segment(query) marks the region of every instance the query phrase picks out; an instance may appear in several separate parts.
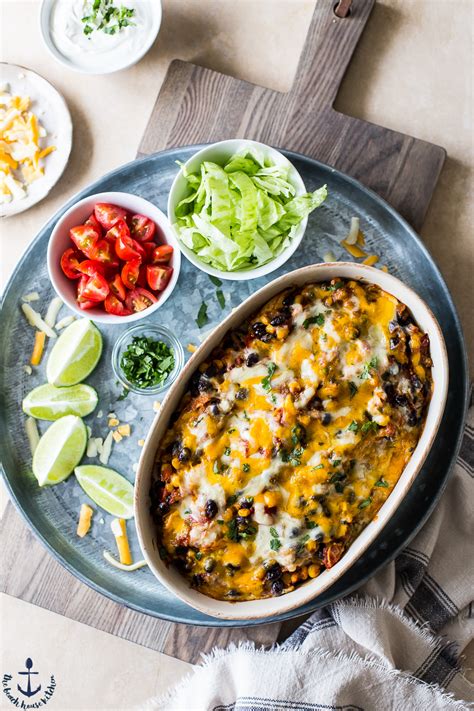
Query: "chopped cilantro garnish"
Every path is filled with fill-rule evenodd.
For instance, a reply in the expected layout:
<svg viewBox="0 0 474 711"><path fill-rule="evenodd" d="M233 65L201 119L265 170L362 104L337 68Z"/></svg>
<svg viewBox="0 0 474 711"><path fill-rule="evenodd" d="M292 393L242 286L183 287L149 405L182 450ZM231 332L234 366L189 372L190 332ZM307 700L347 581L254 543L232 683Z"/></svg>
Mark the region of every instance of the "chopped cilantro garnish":
<svg viewBox="0 0 474 711"><path fill-rule="evenodd" d="M363 423L361 427L361 431L364 435L365 434L369 432L372 431L377 432L380 427L374 420Z"/></svg>
<svg viewBox="0 0 474 711"><path fill-rule="evenodd" d="M372 503L372 499L373 498L369 497L368 498L362 501L358 506L359 509L363 509L370 505Z"/></svg>
<svg viewBox="0 0 474 711"><path fill-rule="evenodd" d="M250 465L248 463L244 463L242 467L243 471L246 473L248 473L250 470Z"/></svg>
<svg viewBox="0 0 474 711"><path fill-rule="evenodd" d="M312 470L317 470L325 468L323 467L325 466L321 463L317 465L313 467L312 466Z"/></svg>
<svg viewBox="0 0 474 711"><path fill-rule="evenodd" d="M303 322L303 326L306 330L310 325L315 325L322 326L324 323L324 315L321 313L314 316L308 318Z"/></svg>
<svg viewBox="0 0 474 711"><path fill-rule="evenodd" d="M370 376L370 371L373 370L377 369L378 365L378 359L375 355L368 363L365 363L362 372L360 376L360 378L364 380L369 378Z"/></svg>
<svg viewBox="0 0 474 711"><path fill-rule="evenodd" d="M218 520L216 521L219 525L223 525L224 524L224 520L220 519L216 519Z"/></svg>
<svg viewBox="0 0 474 711"><path fill-rule="evenodd" d="M282 544L278 538L272 538L270 541L270 548L275 551L278 551L281 547Z"/></svg>
<svg viewBox="0 0 474 711"><path fill-rule="evenodd" d="M238 529L238 525L236 519L232 519L228 524L228 530L227 532L228 538L236 542L238 542L239 538Z"/></svg>
<svg viewBox="0 0 474 711"><path fill-rule="evenodd" d="M191 512L191 510L189 509L185 509L184 512L184 514L190 514Z"/></svg>
<svg viewBox="0 0 474 711"><path fill-rule="evenodd" d="M382 477L375 483L375 486L379 487L388 488L389 486L388 482Z"/></svg>
<svg viewBox="0 0 474 711"><path fill-rule="evenodd" d="M120 366L128 381L139 388L146 388L162 384L167 378L173 369L175 364L174 353L171 347L165 343L147 336L134 336L122 355L120 361ZM126 396L122 393L121 400Z"/></svg>
<svg viewBox="0 0 474 711"><path fill-rule="evenodd" d="M353 432L357 432L358 430L358 424L356 421L352 421L348 427L348 431L349 430Z"/></svg>
<svg viewBox="0 0 474 711"><path fill-rule="evenodd" d="M351 399L355 396L358 391L358 389L356 385L351 381L349 381L348 386L349 384L350 399Z"/></svg>
<svg viewBox="0 0 474 711"><path fill-rule="evenodd" d="M218 460L215 460L213 466L213 471L215 474L219 474L220 472L220 465Z"/></svg>
<svg viewBox="0 0 474 711"><path fill-rule="evenodd" d="M207 304L203 301L201 304L196 320L196 322L199 328L201 328L208 323L209 319L208 320L207 309Z"/></svg>
<svg viewBox="0 0 474 711"><path fill-rule="evenodd" d="M217 289L216 292L216 296L218 301L221 308L222 309L226 308L225 307L225 297L223 292L222 289Z"/></svg>
<svg viewBox="0 0 474 711"><path fill-rule="evenodd" d="M306 519L305 524L306 524L306 528L310 529L314 529L317 525L316 522L312 521L313 520Z"/></svg>
<svg viewBox="0 0 474 711"><path fill-rule="evenodd" d="M271 379L277 368L276 364L272 362L269 362L267 366L267 370L268 374L265 378L263 378L261 382L263 389L267 391L271 389Z"/></svg>
<svg viewBox="0 0 474 711"><path fill-rule="evenodd" d="M270 527L270 535L275 538L278 538L279 536L278 532L277 531L274 527Z"/></svg>
<svg viewBox="0 0 474 711"><path fill-rule="evenodd" d="M202 553L199 551L198 550L195 554L195 558L198 560L201 560L202 556Z"/></svg>
<svg viewBox="0 0 474 711"><path fill-rule="evenodd" d="M332 466L335 467L340 465L342 460L340 459L336 459L338 460L332 460Z"/></svg>
<svg viewBox="0 0 474 711"><path fill-rule="evenodd" d="M236 430L236 428L231 428L227 430L228 434L231 434L235 432Z"/></svg>
<svg viewBox="0 0 474 711"><path fill-rule="evenodd" d="M225 456L229 456L231 453L231 449L230 447L226 447L224 450L224 454Z"/></svg>
<svg viewBox="0 0 474 711"><path fill-rule="evenodd" d="M135 23L130 21L136 11L132 8L128 8L122 5L118 7L114 5L112 0L94 0L91 4L90 0L83 5L85 13L81 20L84 25L83 32L88 37L92 32L101 30L106 34L113 35L126 27L135 26Z"/></svg>

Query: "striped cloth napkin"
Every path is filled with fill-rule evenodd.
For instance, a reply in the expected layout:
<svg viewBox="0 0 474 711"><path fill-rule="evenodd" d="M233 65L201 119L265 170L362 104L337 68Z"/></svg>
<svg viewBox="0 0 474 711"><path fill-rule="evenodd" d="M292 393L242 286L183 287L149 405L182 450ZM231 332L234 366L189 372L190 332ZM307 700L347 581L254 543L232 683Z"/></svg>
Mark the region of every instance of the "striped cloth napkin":
<svg viewBox="0 0 474 711"><path fill-rule="evenodd" d="M268 651L246 644L224 650L213 650L193 672L165 696L148 702L146 709L237 711L412 711L445 711L474 708L474 687L462 673L460 651L474 638L473 575L474 548L474 410L471 406L460 454L442 499L424 528L398 557L359 590L356 597L346 598L317 611L299 627L285 643Z"/></svg>

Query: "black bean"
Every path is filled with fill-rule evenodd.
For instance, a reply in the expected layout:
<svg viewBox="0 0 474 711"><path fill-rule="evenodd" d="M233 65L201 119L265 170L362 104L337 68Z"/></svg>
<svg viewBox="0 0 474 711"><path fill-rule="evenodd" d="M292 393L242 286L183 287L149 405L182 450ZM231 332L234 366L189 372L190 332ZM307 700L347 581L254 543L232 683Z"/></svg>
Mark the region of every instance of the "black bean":
<svg viewBox="0 0 474 711"><path fill-rule="evenodd" d="M297 537L300 533L300 529L296 527L291 529L291 537L293 538Z"/></svg>
<svg viewBox="0 0 474 711"><path fill-rule="evenodd" d="M228 593L228 596L231 597L238 597L240 596L240 592L234 589L230 589Z"/></svg>
<svg viewBox="0 0 474 711"><path fill-rule="evenodd" d="M212 558L207 558L204 563L204 568L207 573L212 572L212 571L215 567L215 560Z"/></svg>
<svg viewBox="0 0 474 711"><path fill-rule="evenodd" d="M254 352L252 352L247 356L246 361L246 366L251 367L256 364L259 360L260 359L258 353Z"/></svg>
<svg viewBox="0 0 474 711"><path fill-rule="evenodd" d="M400 341L400 338L397 336L393 336L395 337L390 338L389 345L390 349L393 350L397 347Z"/></svg>
<svg viewBox="0 0 474 711"><path fill-rule="evenodd" d="M266 569L265 578L269 581L275 581L282 577L282 569L278 562L274 562Z"/></svg>
<svg viewBox="0 0 474 711"><path fill-rule="evenodd" d="M270 324L275 327L283 325L287 320L287 316L283 313L279 313L270 319Z"/></svg>
<svg viewBox="0 0 474 711"><path fill-rule="evenodd" d="M181 443L178 439L171 444L171 453L173 457L177 457L181 448Z"/></svg>
<svg viewBox="0 0 474 711"><path fill-rule="evenodd" d="M407 396L403 394L395 393L394 398L394 403L399 407L406 407L408 404L408 400Z"/></svg>
<svg viewBox="0 0 474 711"><path fill-rule="evenodd" d="M322 415L322 417L321 421L323 425L327 425L331 422L332 418L331 414L326 412Z"/></svg>
<svg viewBox="0 0 474 711"><path fill-rule="evenodd" d="M265 334L261 336L260 340L265 343L267 343L271 341L271 340L275 338L275 334L267 332Z"/></svg>
<svg viewBox="0 0 474 711"><path fill-rule="evenodd" d="M164 501L158 504L158 510L161 515L165 515L170 509L170 508L169 504L165 501Z"/></svg>
<svg viewBox="0 0 474 711"><path fill-rule="evenodd" d="M203 584L203 583L205 579L203 575L201 574L195 574L193 577L193 581L194 585L198 587Z"/></svg>
<svg viewBox="0 0 474 711"><path fill-rule="evenodd" d="M205 507L205 514L208 519L211 519L215 517L218 511L218 507L215 501L211 499L206 502Z"/></svg>
<svg viewBox="0 0 474 711"><path fill-rule="evenodd" d="M217 417L220 413L220 411L219 406L215 403L210 406L210 412L213 416Z"/></svg>
<svg viewBox="0 0 474 711"><path fill-rule="evenodd" d="M393 320L389 322L388 327L390 333L392 333L398 328L398 324L397 321Z"/></svg>
<svg viewBox="0 0 474 711"><path fill-rule="evenodd" d="M186 462L190 459L191 455L191 451L189 448L185 447L181 447L179 451L177 456L178 460L182 463Z"/></svg>
<svg viewBox="0 0 474 711"><path fill-rule="evenodd" d="M416 413L415 410L410 410L410 411L407 418L408 425L412 427L416 426L418 423L418 418Z"/></svg>
<svg viewBox="0 0 474 711"><path fill-rule="evenodd" d="M287 307L291 306L294 302L294 300L296 295L296 291L290 291L283 299L282 304L283 302L283 306Z"/></svg>
<svg viewBox="0 0 474 711"><path fill-rule="evenodd" d="M239 508L250 509L251 509L253 504L253 500L249 499L242 499L239 504Z"/></svg>
<svg viewBox="0 0 474 711"><path fill-rule="evenodd" d="M239 400L245 400L248 398L249 392L247 388L241 388L237 391L236 395L236 399Z"/></svg>
<svg viewBox="0 0 474 711"><path fill-rule="evenodd" d="M261 338L265 333L266 335L266 325L261 322L255 322L251 327L252 332L257 338Z"/></svg>
<svg viewBox="0 0 474 711"><path fill-rule="evenodd" d="M284 585L283 581L280 579L272 583L271 590L272 594L276 596L281 594L282 593L284 589Z"/></svg>

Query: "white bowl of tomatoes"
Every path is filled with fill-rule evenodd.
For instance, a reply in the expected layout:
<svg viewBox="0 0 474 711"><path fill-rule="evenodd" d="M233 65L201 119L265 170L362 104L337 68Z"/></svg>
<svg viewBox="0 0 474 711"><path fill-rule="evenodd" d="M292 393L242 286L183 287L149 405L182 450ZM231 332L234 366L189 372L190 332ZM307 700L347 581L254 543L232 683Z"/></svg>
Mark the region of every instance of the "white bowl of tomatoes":
<svg viewBox="0 0 474 711"><path fill-rule="evenodd" d="M95 321L106 323L126 323L146 317L162 306L172 293L179 275L181 255L177 241L168 219L160 209L145 199L131 194L118 192L104 192L84 198L66 211L57 222L50 236L47 258L50 279L57 293L72 310L81 315L87 315Z"/></svg>

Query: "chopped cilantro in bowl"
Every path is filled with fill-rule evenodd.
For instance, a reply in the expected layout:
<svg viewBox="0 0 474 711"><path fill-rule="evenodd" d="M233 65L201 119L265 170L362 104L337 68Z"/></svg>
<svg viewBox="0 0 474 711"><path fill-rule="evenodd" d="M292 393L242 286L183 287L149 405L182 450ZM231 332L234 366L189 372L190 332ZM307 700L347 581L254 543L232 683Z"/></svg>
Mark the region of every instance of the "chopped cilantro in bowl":
<svg viewBox="0 0 474 711"><path fill-rule="evenodd" d="M126 330L115 343L112 355L112 364L115 375L124 387L136 393L151 395L155 395L167 389L175 379L184 364L184 352L180 343L170 331L162 326L146 325L138 325Z"/></svg>

